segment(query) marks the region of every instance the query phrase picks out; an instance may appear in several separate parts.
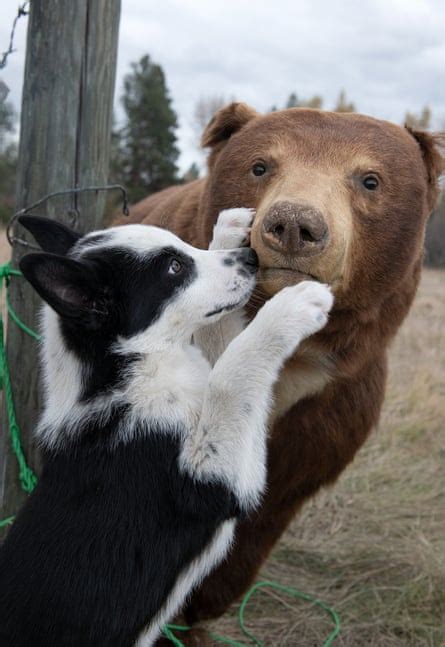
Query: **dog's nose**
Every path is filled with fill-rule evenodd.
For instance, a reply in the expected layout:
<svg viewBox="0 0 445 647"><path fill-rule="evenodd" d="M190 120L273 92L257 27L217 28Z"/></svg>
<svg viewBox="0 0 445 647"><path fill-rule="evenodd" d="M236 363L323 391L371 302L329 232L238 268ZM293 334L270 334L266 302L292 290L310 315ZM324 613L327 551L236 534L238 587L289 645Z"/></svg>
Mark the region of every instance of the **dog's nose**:
<svg viewBox="0 0 445 647"><path fill-rule="evenodd" d="M326 247L329 237L329 232L327 224L321 212L307 205L282 201L274 204L266 215L262 227L262 236L264 244L282 253L301 256L310 256L318 254Z"/></svg>
<svg viewBox="0 0 445 647"><path fill-rule="evenodd" d="M241 248L237 254L237 258L242 264L251 274L255 274L258 268L258 258L256 252L251 248Z"/></svg>

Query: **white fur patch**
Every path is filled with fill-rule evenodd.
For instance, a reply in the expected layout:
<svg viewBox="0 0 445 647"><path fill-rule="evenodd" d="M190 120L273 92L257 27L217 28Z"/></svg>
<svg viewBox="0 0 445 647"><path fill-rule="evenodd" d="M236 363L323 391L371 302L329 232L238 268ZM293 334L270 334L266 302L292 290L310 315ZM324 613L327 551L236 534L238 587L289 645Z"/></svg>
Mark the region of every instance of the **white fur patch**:
<svg viewBox="0 0 445 647"><path fill-rule="evenodd" d="M273 388L285 360L292 355L300 342L324 326L333 302L333 297L328 287L315 282L307 281L281 291L265 304L245 330L232 341L216 363L210 375L198 430L185 439L181 460L182 467L198 478L207 479L222 478L235 492L242 506L248 508L257 505L265 485L266 438L267 422L272 403Z"/></svg>
<svg viewBox="0 0 445 647"><path fill-rule="evenodd" d="M175 586L164 605L148 628L143 632L136 643L136 647L150 647L159 636L161 627L179 612L191 591L195 589L209 572L217 566L227 555L233 540L235 525L235 520L224 521L218 529L212 541L203 553L196 558L181 574L177 580Z"/></svg>
<svg viewBox="0 0 445 647"><path fill-rule="evenodd" d="M194 256L200 251L186 243L172 233L164 229L154 226L149 226L138 224L126 225L128 226L113 227L106 230L93 232L81 239L80 245L75 248L75 256L81 256L83 251L92 248L97 249L115 247L128 250L144 257L156 250L168 247L173 247L187 254ZM91 244L88 244L89 237L91 237ZM97 240L100 235L102 239Z"/></svg>
<svg viewBox="0 0 445 647"><path fill-rule="evenodd" d="M200 347L212 366L234 338L246 327L246 318L243 310L238 310L223 317L218 321L202 328L193 335L194 343ZM221 211L214 227L212 240L209 246L209 250L220 250L237 248L248 245L250 237L250 228L256 212L252 209L242 208L235 208Z"/></svg>
<svg viewBox="0 0 445 647"><path fill-rule="evenodd" d="M53 446L58 444L61 429L72 411L77 408L82 385L82 367L80 362L73 353L65 347L60 330L60 321L58 316L50 307L45 305L42 310L41 319L41 328L43 332L43 341L41 347L41 365L42 363L45 401L44 411L36 432L40 442L48 446Z"/></svg>
<svg viewBox="0 0 445 647"><path fill-rule="evenodd" d="M255 215L255 210L244 208L236 208L221 211L214 227L212 240L209 246L209 250L215 250L232 249L245 246L249 244L250 232L250 228Z"/></svg>

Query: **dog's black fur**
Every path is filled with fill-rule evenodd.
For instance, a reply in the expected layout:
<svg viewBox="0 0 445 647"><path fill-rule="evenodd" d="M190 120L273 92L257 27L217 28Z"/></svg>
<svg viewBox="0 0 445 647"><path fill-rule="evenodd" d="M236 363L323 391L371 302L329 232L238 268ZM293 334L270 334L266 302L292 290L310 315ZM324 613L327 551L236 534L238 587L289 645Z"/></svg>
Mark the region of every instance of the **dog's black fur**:
<svg viewBox="0 0 445 647"><path fill-rule="evenodd" d="M56 449L43 449L43 472L37 486L16 519L0 551L0 647L130 647L166 601L179 574L208 546L222 522L240 513L236 499L228 487L219 482L203 483L177 469L182 431L145 426L134 430L135 441L120 444L116 437L118 424L127 413L123 404L110 412L105 423L98 417L79 424L72 439ZM80 261L59 255L69 253L80 237L73 232L46 219L25 217L20 221L34 234L47 253L26 255L21 263L22 272L58 314L64 343L82 362L85 367L81 400L86 401L109 391L121 379L133 358L114 354L111 346L119 334L129 338L151 325L175 291L184 289L195 276L194 260L174 248L166 248L143 262L125 248L95 250L98 238L89 237L90 250L85 251ZM179 256L183 269L179 276L165 274L170 258ZM250 253L250 272L255 269Z"/></svg>
<svg viewBox="0 0 445 647"><path fill-rule="evenodd" d="M149 647L157 638L162 625L178 612L191 590L226 556L234 536L236 519L256 508L266 483L266 430L275 382L284 363L301 340L324 326L333 299L327 287L307 281L283 291L267 303L247 327L240 313L222 316L245 305L252 293L257 262L252 249L220 251L230 240L244 241L253 216L247 208L223 212L214 238L222 247L206 252L190 247L168 232L135 224L83 237L48 220L25 216L21 221L42 245L44 253L27 255L20 264L24 274L45 301L43 359L46 399L38 431L43 453L43 474L0 548L0 647ZM220 340L231 340L213 367L191 340L205 325L207 341L213 341L216 321Z"/></svg>
<svg viewBox="0 0 445 647"><path fill-rule="evenodd" d="M45 467L39 483L12 527L0 553L0 646L5 647L131 647L146 624L162 606L178 575L208 545L220 523L238 513L236 501L225 486L199 483L177 470L178 440L157 430L142 434L137 441L109 449L109 442L115 432L115 423L111 420L104 428L91 426L78 442L57 453L47 451L43 457Z"/></svg>

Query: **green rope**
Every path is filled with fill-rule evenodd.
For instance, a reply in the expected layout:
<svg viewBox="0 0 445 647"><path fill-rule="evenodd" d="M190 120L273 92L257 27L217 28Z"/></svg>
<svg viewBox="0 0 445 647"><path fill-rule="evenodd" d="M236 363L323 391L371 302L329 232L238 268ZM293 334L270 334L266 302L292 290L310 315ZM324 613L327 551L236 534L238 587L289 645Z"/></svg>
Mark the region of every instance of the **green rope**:
<svg viewBox="0 0 445 647"><path fill-rule="evenodd" d="M183 643L173 634L173 631L181 631L183 632L188 631L192 628L178 625L168 624L170 625L165 625L162 629L162 633L166 636L175 647L184 647Z"/></svg>
<svg viewBox="0 0 445 647"><path fill-rule="evenodd" d="M265 581L263 582L258 582L249 589L241 602L238 614L238 621L240 628L243 633L252 643L258 647L263 647L265 644L246 628L244 614L247 606L252 596L260 589L271 588L306 602L310 602L315 606L317 606L330 615L334 623L334 628L323 643L322 647L330 647L340 632L340 619L336 611L326 603L289 586L285 586L274 582ZM165 625L162 630L164 634L175 647L184 647L184 644L174 635L173 631L190 631L191 627L186 627L178 625ZM217 634L210 634L214 641L237 647L246 647L244 643L221 636Z"/></svg>
<svg viewBox="0 0 445 647"><path fill-rule="evenodd" d="M5 519L0 521L0 528L5 527L12 524L15 518L14 516L10 516L12 517L5 518Z"/></svg>
<svg viewBox="0 0 445 647"><path fill-rule="evenodd" d="M19 477L22 489L29 494L34 489L37 479L32 469L28 467L22 447L20 430L16 419L8 364L6 355L3 318L0 311L0 388L3 388L5 396L5 401L12 448L17 460L19 468ZM0 297L4 280L8 289L10 276L22 276L19 271L11 268L9 262L7 264L0 266ZM35 339L39 337L20 321L20 326L26 333L31 334ZM0 522L0 528L11 523L10 518ZM18 316L14 314L16 323L19 322Z"/></svg>
<svg viewBox="0 0 445 647"><path fill-rule="evenodd" d="M315 606L320 607L330 615L335 625L332 631L324 642L322 647L330 647L335 639L339 634L341 626L339 617L335 610L330 607L325 603L307 594L305 594L291 587L287 587L270 581L262 581L255 584L246 594L240 606L239 613L239 623L242 631L256 646L262 647L263 643L256 638L253 634L248 631L245 625L244 615L245 609L250 599L255 592L262 588L272 588L290 595L295 598L310 602Z"/></svg>
<svg viewBox="0 0 445 647"><path fill-rule="evenodd" d="M173 631L186 632L191 630L191 627L179 625L168 624L163 626L162 631L163 633L170 641L176 647L184 647L184 644L174 635ZM214 641L230 645L234 647L246 647L244 643L231 639L226 638L213 633L210 634L210 635Z"/></svg>
<svg viewBox="0 0 445 647"><path fill-rule="evenodd" d="M3 387L5 395L8 420L12 447L17 459L19 467L19 477L22 489L29 494L33 490L37 482L37 477L27 465L22 447L20 430L16 420L11 385L4 340L4 327L2 315L0 310L0 391ZM299 599L309 602L327 612L334 622L335 627L324 642L322 647L330 647L340 631L340 620L336 611L323 602L309 595L302 593L295 589L268 581L262 581L257 583L248 590L243 599L239 609L239 626L246 637L258 647L263 647L263 643L245 627L245 609L252 596L261 588L273 588ZM12 308L8 296L9 280L11 276L21 276L21 272L10 267L10 262L0 266L0 298L4 280L6 284L6 302L8 311L11 318L23 331L34 339L40 342L40 336L22 322ZM184 647L182 642L174 635L173 631L185 632L190 630L190 627L174 625L165 625L162 630L164 634L175 647ZM223 637L216 634L210 634L214 641L237 647L245 647L244 643ZM4 527L13 523L14 517L12 516L0 521L0 528Z"/></svg>
<svg viewBox="0 0 445 647"><path fill-rule="evenodd" d="M240 629L249 640L258 647L264 647L264 643L246 628L245 621L245 609L253 595L260 589L271 588L285 593L297 599L301 599L314 605L319 607L329 614L334 623L334 628L323 643L322 647L330 647L340 632L341 625L339 617L336 611L325 603L312 596L301 592L296 589L282 585L269 581L260 581L251 587L244 596L239 609L238 620ZM164 635L177 647L184 647L183 643L173 634L173 631L190 631L190 627L175 625L165 625L163 628ZM216 634L210 634L214 641L219 642L237 647L246 647L244 643L234 640L225 638Z"/></svg>
<svg viewBox="0 0 445 647"><path fill-rule="evenodd" d="M6 301L8 312L11 318L16 324L21 329L35 340L37 341L41 341L41 336L27 326L19 319L17 315L13 309L9 299L9 295L6 291Z"/></svg>
<svg viewBox="0 0 445 647"><path fill-rule="evenodd" d="M9 299L8 289L6 289L6 303L8 312L11 318L16 324L21 329L30 336L37 341L41 341L41 336L31 329L21 321L13 309ZM0 293L1 295L2 281L5 278L6 288L8 288L9 282L9 278L12 276L22 276L22 273L18 270L11 268L10 264L9 262L4 265L0 266ZM1 318L1 312L0 314L0 320Z"/></svg>

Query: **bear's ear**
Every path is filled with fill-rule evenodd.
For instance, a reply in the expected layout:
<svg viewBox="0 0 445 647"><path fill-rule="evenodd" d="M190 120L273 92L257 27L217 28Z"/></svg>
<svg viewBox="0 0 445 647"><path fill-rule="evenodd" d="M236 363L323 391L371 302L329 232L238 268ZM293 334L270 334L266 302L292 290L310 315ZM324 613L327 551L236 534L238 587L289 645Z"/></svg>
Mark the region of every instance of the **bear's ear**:
<svg viewBox="0 0 445 647"><path fill-rule="evenodd" d="M213 148L221 143L225 143L232 135L240 130L247 123L252 119L260 115L255 110L244 103L234 102L224 107L217 111L205 129L201 141L202 148L208 147Z"/></svg>
<svg viewBox="0 0 445 647"><path fill-rule="evenodd" d="M429 206L433 209L436 205L437 200L440 190L438 184L438 180L445 172L445 132L433 133L413 129L406 125L408 132L412 135L419 145L427 173L428 181L430 189L429 194Z"/></svg>

